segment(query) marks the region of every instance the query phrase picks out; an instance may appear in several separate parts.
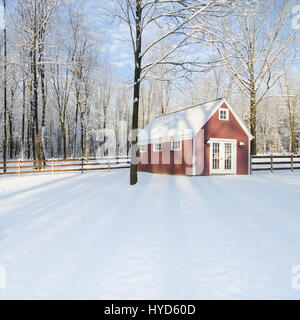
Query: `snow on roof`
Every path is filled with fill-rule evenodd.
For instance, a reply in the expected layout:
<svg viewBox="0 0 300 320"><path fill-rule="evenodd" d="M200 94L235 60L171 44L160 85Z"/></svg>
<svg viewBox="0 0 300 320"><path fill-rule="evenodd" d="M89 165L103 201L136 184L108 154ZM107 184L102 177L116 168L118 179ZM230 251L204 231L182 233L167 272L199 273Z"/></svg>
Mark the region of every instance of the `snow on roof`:
<svg viewBox="0 0 300 320"><path fill-rule="evenodd" d="M223 99L221 98L215 100L180 110L154 119L144 128L144 132L140 133L139 139L140 141L151 140L164 139L172 137L186 136L190 136L194 133L198 132L209 119L214 111Z"/></svg>

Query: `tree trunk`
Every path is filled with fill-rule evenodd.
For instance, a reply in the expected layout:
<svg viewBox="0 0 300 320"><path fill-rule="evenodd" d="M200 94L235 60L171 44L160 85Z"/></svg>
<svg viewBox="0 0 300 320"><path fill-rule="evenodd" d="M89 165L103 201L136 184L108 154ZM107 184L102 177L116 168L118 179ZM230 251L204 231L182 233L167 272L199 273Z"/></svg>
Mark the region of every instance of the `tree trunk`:
<svg viewBox="0 0 300 320"><path fill-rule="evenodd" d="M29 119L27 119L27 136L26 151L26 157L29 161L31 155L30 146L30 141L31 125L31 120Z"/></svg>
<svg viewBox="0 0 300 320"><path fill-rule="evenodd" d="M4 20L4 22L5 20L3 33L4 41L3 46L4 44L4 85L3 90L4 88L3 97L4 110L3 121L4 139L3 142L3 163L4 161L3 167L3 171L5 174L6 170L6 163L5 163L7 159L7 40L6 19L6 0L3 0Z"/></svg>
<svg viewBox="0 0 300 320"><path fill-rule="evenodd" d="M77 138L78 125L78 121L80 105L80 100L79 102L80 96L79 98L80 94L79 89L76 89L76 103L75 120L74 130L73 147L73 155L74 159L76 156Z"/></svg>
<svg viewBox="0 0 300 320"><path fill-rule="evenodd" d="M251 98L250 107L250 119L251 129L251 133L253 137L253 138L251 141L251 155L256 155L257 151L256 134L256 103Z"/></svg>
<svg viewBox="0 0 300 320"><path fill-rule="evenodd" d="M53 131L53 122L51 122L50 125L50 149L51 159L55 158L54 157L54 153L53 138L54 140Z"/></svg>
<svg viewBox="0 0 300 320"><path fill-rule="evenodd" d="M256 136L257 138L256 129L257 118L256 120L257 113L256 94L255 86L254 65L254 61L252 56L251 61L250 84L250 121L251 133L253 137L251 141L251 155L256 155L257 151L257 143Z"/></svg>
<svg viewBox="0 0 300 320"><path fill-rule="evenodd" d="M9 133L9 156L12 161L14 157L14 148L13 131L13 125L12 114L12 110L14 102L14 91L15 90L11 89L11 98L10 109L8 113L8 117Z"/></svg>
<svg viewBox="0 0 300 320"><path fill-rule="evenodd" d="M129 142L130 138L130 111L128 108L127 113L127 126L126 130L127 128L126 134L127 132L126 139L126 155L129 156L130 148L130 140Z"/></svg>
<svg viewBox="0 0 300 320"><path fill-rule="evenodd" d="M80 118L81 130L81 156L83 159L84 155L84 128L83 119L84 121L83 117L83 113L81 110L80 114Z"/></svg>
<svg viewBox="0 0 300 320"><path fill-rule="evenodd" d="M41 125L42 129L41 140L41 157L44 161L45 159L45 127L46 107L46 99L45 78L45 66L43 63L44 48L43 39L45 31L45 27L42 27L39 33L39 38L40 43L38 47L38 71L40 76L41 90L42 110L42 118Z"/></svg>
<svg viewBox="0 0 300 320"><path fill-rule="evenodd" d="M45 158L45 125L46 119L45 121L46 115L46 97L45 80L45 76L44 65L40 66L39 70L41 82L41 89L42 107L42 120L41 124L42 128L42 133L41 142L42 140L41 147L41 154L43 161Z"/></svg>
<svg viewBox="0 0 300 320"><path fill-rule="evenodd" d="M106 143L106 112L104 107L104 114L103 129L103 139L101 143L103 152L100 153L103 154L104 158L105 157L107 156Z"/></svg>
<svg viewBox="0 0 300 320"><path fill-rule="evenodd" d="M35 142L36 146L35 146L37 158L39 160L43 159L42 158L41 146L40 139L39 129L38 106L38 72L37 67L38 69L37 62L37 43L38 39L37 28L37 3L35 2L34 6L33 36L33 40L31 52L31 65L32 87L32 98L33 114L33 118L35 133Z"/></svg>
<svg viewBox="0 0 300 320"><path fill-rule="evenodd" d="M21 154L22 159L24 158L25 142L25 121L26 103L26 84L24 79L23 82L23 102L22 119L22 131L21 146L21 150L22 156Z"/></svg>
<svg viewBox="0 0 300 320"><path fill-rule="evenodd" d="M33 160L36 160L36 147L35 132L35 126L33 122L31 125L31 131L32 147L32 154Z"/></svg>
<svg viewBox="0 0 300 320"><path fill-rule="evenodd" d="M67 158L66 145L66 129L65 124L62 120L61 122L62 133L63 145L63 159L65 160Z"/></svg>
<svg viewBox="0 0 300 320"><path fill-rule="evenodd" d="M288 104L289 114L290 132L290 149L291 153L295 154L296 152L296 147L295 130L295 121L294 110L290 97L288 97Z"/></svg>
<svg viewBox="0 0 300 320"><path fill-rule="evenodd" d="M137 171L137 166L136 161L132 162L136 157L137 147L136 149L137 143L137 136L136 131L138 128L139 103L140 93L141 61L142 63L141 53L142 36L141 31L141 21L142 15L141 0L136 0L136 40L135 63L134 88L133 103L132 126L131 156L130 179L130 185L134 185L138 182Z"/></svg>

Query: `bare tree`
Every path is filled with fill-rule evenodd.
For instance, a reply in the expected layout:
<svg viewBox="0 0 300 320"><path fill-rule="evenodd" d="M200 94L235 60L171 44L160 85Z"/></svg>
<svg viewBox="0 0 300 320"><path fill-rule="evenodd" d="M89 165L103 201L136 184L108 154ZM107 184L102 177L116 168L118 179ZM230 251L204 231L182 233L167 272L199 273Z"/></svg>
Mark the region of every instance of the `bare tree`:
<svg viewBox="0 0 300 320"><path fill-rule="evenodd" d="M90 105L89 103L91 96L93 78L92 80L93 72L97 64L98 54L98 47L97 42L92 36L90 30L86 24L85 17L81 11L72 10L72 8L69 8L69 20L71 32L71 62L69 66L72 73L75 93L75 116L74 135L73 155L76 155L76 149L78 130L78 123L80 126L79 130L80 132L80 150L82 158L88 152L88 148L87 144L88 140L87 134L87 128L86 124L89 112Z"/></svg>
<svg viewBox="0 0 300 320"><path fill-rule="evenodd" d="M280 82L280 85L282 96L285 102L288 109L289 128L290 130L290 151L295 154L296 152L296 114L297 96L292 90L290 82L289 82L287 73L285 73L283 82L284 83Z"/></svg>
<svg viewBox="0 0 300 320"><path fill-rule="evenodd" d="M29 88L32 122L32 137L33 155L35 158L35 153L39 160L44 159L44 150L40 133L39 116L39 101L38 97L39 79L41 83L42 99L42 127L44 132L45 122L46 94L45 91L44 53L47 36L48 23L50 19L57 7L57 0L19 0L16 9L16 28L18 32L19 41L18 44L27 54L29 63L27 72L30 76Z"/></svg>
<svg viewBox="0 0 300 320"><path fill-rule="evenodd" d="M72 85L73 84L72 79L70 75L70 71L68 67L61 66L61 63L57 56L57 63L50 65L51 74L52 76L52 80L51 84L56 98L56 102L62 134L63 152L63 159L67 159L67 107L69 102ZM67 63L70 62L70 52L69 54Z"/></svg>
<svg viewBox="0 0 300 320"><path fill-rule="evenodd" d="M113 83L112 72L109 72L108 68L103 68L105 69L102 69L103 75L100 77L98 89L97 91L98 95L97 103L99 104L101 117L102 119L101 128L103 131L102 140L100 143L100 147L105 145L107 140L107 136L105 134L105 130L106 130L108 126L108 122L109 110L111 105L113 93ZM108 156L108 151L107 149L103 149L103 154L104 156Z"/></svg>
<svg viewBox="0 0 300 320"><path fill-rule="evenodd" d="M291 21L290 16L292 12L292 6L296 3L292 0L240 0L233 2L234 14L229 17L217 21L216 25L211 24L210 31L210 38L214 43L221 58L225 61L228 68L241 92L249 98L250 102L250 120L251 132L254 137L251 143L251 153L256 154L256 145L257 107L267 94L276 84L294 62L296 57L295 43L296 39L296 32L290 27ZM284 57L285 65L283 69L279 66L278 61Z"/></svg>
<svg viewBox="0 0 300 320"><path fill-rule="evenodd" d="M129 35L133 51L134 69L133 100L131 148L131 154L132 162L130 170L130 184L134 186L137 182L137 165L135 160L137 151L137 135L140 99L140 89L141 83L151 72L156 66L167 64L171 64L183 69L191 62L182 60L175 56L180 49L187 45L188 41L196 31L189 27L191 23L195 18L205 14L211 8L216 5L220 6L224 1L169 0L115 0L118 9L114 12L107 10L117 18L128 26ZM167 51L152 61L148 59L152 51L157 49L158 45L165 41L170 41L171 37L174 40L173 45ZM151 27L153 36L151 41L145 41L145 35Z"/></svg>

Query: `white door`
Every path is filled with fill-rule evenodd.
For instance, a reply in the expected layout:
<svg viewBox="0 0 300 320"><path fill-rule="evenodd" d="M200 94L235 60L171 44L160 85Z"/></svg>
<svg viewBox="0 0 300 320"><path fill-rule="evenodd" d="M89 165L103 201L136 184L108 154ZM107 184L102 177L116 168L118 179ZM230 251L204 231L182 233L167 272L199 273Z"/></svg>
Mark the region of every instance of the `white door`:
<svg viewBox="0 0 300 320"><path fill-rule="evenodd" d="M210 174L236 174L236 140L218 139L210 139Z"/></svg>

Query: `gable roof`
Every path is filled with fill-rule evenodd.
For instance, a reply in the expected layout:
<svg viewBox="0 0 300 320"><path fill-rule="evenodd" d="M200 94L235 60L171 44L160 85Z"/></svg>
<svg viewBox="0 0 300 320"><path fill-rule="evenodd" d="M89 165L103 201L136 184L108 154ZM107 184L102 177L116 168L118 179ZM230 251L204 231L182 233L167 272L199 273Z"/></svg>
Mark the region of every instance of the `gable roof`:
<svg viewBox="0 0 300 320"><path fill-rule="evenodd" d="M153 141L161 139L164 140L169 140L173 137L179 137L184 138L191 137L199 131L218 109L225 103L249 138L253 138L248 129L238 116L231 106L225 98L218 98L218 99L171 113L165 115L154 119L145 127L143 132L139 135L139 141Z"/></svg>

